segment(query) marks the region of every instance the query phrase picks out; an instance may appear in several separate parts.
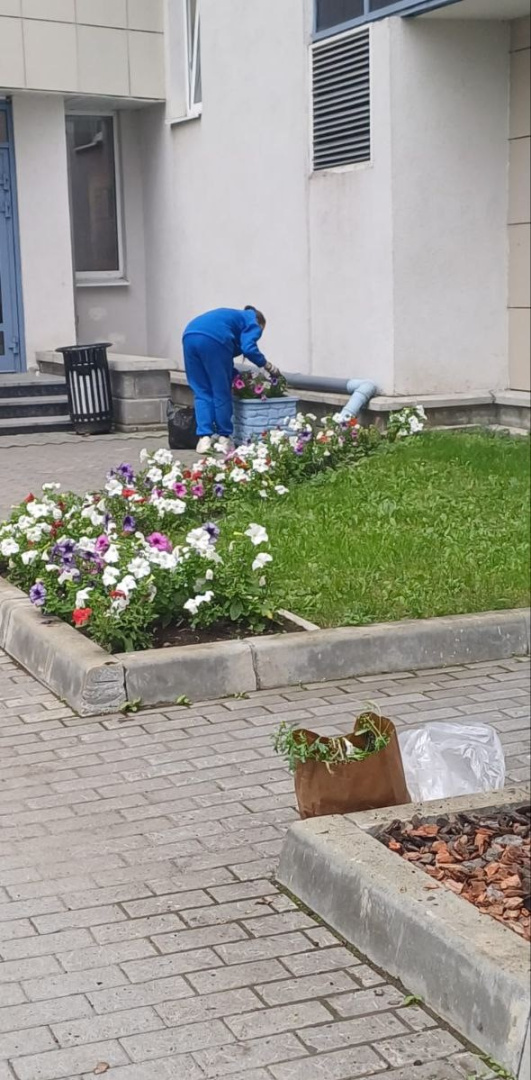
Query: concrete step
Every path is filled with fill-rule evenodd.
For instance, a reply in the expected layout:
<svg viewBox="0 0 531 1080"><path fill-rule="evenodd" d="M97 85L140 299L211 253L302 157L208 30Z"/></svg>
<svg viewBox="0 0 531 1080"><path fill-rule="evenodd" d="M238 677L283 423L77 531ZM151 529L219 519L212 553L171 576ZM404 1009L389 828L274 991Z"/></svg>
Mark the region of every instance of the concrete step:
<svg viewBox="0 0 531 1080"><path fill-rule="evenodd" d="M73 430L69 415L28 416L5 418L0 417L0 436L4 436L24 434L43 434L57 432L68 432Z"/></svg>
<svg viewBox="0 0 531 1080"><path fill-rule="evenodd" d="M43 396L33 397L0 397L0 422L5 419L11 419L25 417L39 417L63 415L70 414L67 395Z"/></svg>
<svg viewBox="0 0 531 1080"><path fill-rule="evenodd" d="M49 376L29 375L6 375L0 374L0 399L6 399L65 396L66 390L66 384L64 379L58 379Z"/></svg>

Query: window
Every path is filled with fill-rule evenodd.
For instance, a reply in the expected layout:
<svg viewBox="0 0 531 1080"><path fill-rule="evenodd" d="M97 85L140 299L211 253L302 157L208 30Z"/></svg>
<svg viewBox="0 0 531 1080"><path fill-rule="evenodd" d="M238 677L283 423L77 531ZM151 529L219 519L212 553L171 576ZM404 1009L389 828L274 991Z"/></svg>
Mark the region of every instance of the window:
<svg viewBox="0 0 531 1080"><path fill-rule="evenodd" d="M188 112L193 115L201 111L202 98L201 59L200 24L200 0L185 0L186 6L187 28L187 63L188 85Z"/></svg>
<svg viewBox="0 0 531 1080"><path fill-rule="evenodd" d="M123 277L118 175L118 160L116 130L117 122L113 115L95 115L76 114L67 116L66 124L75 271L78 281L90 283L96 281Z"/></svg>
<svg viewBox="0 0 531 1080"><path fill-rule="evenodd" d="M394 14L399 15L420 13L424 10L428 10L459 2L459 0L315 0L315 29L318 34L333 30L357 22L361 22Z"/></svg>
<svg viewBox="0 0 531 1080"><path fill-rule="evenodd" d="M371 161L370 68L370 34L367 28L360 31L314 44L313 49L312 80L313 104L313 166L316 171Z"/></svg>

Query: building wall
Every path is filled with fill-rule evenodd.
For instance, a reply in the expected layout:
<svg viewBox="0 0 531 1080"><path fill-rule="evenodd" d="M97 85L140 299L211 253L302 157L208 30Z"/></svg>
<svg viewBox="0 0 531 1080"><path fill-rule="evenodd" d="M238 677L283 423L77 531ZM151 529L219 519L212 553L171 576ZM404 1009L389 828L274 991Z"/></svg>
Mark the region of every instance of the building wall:
<svg viewBox="0 0 531 1080"><path fill-rule="evenodd" d="M274 362L289 370L308 370L310 350L308 221L308 36L303 5L278 0L234 0L202 0L202 32L203 114L200 121L191 121L163 128L162 109L143 113L148 297L148 346L150 354L180 357L180 336L187 321L202 310L221 305L242 306L250 302L264 309L269 322L263 347Z"/></svg>
<svg viewBox="0 0 531 1080"><path fill-rule="evenodd" d="M506 222L508 193L507 166L508 110L508 25L501 22L461 20L395 20L391 21L392 42L391 63L394 320L395 394L435 393L507 387L507 255Z"/></svg>
<svg viewBox="0 0 531 1080"><path fill-rule="evenodd" d="M393 327L392 203L391 164L390 22L386 20L373 25L371 33L372 163L313 173L309 187L309 220L311 268L312 371L322 375L371 379L385 392L392 393L394 384Z"/></svg>
<svg viewBox="0 0 531 1080"><path fill-rule="evenodd" d="M120 164L124 242L125 283L97 286L83 284L76 287L77 335L81 344L106 339L115 345L116 351L129 355L145 355L147 351L146 289L143 192L141 133L141 113L137 110L125 110L118 113Z"/></svg>
<svg viewBox="0 0 531 1080"><path fill-rule="evenodd" d="M27 362L29 368L36 366L35 352L75 343L76 333L73 288L73 271L70 226L64 106L62 98L34 95L13 95L13 105L23 300Z"/></svg>
<svg viewBox="0 0 531 1080"><path fill-rule="evenodd" d="M0 87L4 89L25 89L148 99L163 99L165 94L164 71L164 39L163 0L0 0Z"/></svg>
<svg viewBox="0 0 531 1080"><path fill-rule="evenodd" d="M530 223L531 219L530 204L530 56L530 39L531 19L526 18L514 21L511 27L511 95L510 118L509 169L509 341L510 388L528 391L531 387L531 367L530 344L531 335L530 312Z"/></svg>

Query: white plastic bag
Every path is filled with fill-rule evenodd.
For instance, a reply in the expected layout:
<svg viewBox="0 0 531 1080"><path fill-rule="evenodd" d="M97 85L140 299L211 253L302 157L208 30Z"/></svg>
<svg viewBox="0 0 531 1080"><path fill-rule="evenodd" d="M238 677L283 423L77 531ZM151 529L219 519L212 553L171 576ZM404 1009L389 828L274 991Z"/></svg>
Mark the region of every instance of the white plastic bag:
<svg viewBox="0 0 531 1080"><path fill-rule="evenodd" d="M399 740L407 785L413 801L424 802L503 789L505 781L505 759L500 739L495 729L483 724L459 724L438 722L399 731Z"/></svg>

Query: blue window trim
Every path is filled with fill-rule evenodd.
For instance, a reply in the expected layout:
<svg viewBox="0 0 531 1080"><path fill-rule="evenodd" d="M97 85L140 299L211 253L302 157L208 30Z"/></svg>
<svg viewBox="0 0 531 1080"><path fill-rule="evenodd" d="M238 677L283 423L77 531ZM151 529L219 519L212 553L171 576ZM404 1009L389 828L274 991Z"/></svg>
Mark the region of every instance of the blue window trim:
<svg viewBox="0 0 531 1080"><path fill-rule="evenodd" d="M19 231L19 209L18 204L16 164L14 140L14 131L11 98L0 99L0 111L5 112L7 117L7 128L8 142L7 146L11 178L11 203L14 237L15 279L15 291L17 308L19 341L19 355L20 361L18 371L25 372L27 368L22 282L21 257Z"/></svg>
<svg viewBox="0 0 531 1080"><path fill-rule="evenodd" d="M317 12L317 4L314 0L314 23L313 40L318 41L344 32L350 29L395 15L411 17L454 4L462 0L393 0L389 0L388 7L374 11L370 11L370 0L364 0L364 14L347 22L319 31L316 24Z"/></svg>

